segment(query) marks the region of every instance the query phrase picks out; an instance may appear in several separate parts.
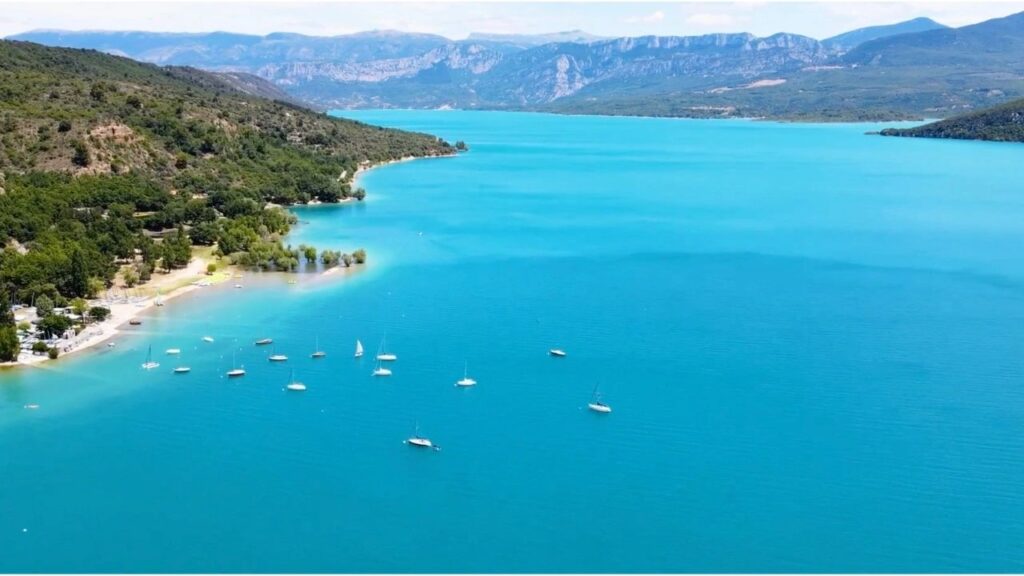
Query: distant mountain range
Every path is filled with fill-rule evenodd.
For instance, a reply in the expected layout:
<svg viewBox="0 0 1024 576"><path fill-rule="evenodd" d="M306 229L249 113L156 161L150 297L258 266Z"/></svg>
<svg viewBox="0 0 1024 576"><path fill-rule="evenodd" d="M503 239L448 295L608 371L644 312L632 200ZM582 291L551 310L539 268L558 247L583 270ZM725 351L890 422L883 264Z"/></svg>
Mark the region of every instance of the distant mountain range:
<svg viewBox="0 0 1024 576"><path fill-rule="evenodd" d="M921 32L938 29L944 29L949 28L929 18L921 17L895 24L867 27L848 32L823 40L822 44L828 49L834 52L843 53L848 51L863 43L882 38L896 35Z"/></svg>
<svg viewBox="0 0 1024 576"><path fill-rule="evenodd" d="M379 31L332 37L318 37L281 33L259 36L224 33L190 34L36 31L13 37L49 45L90 48L159 64L188 65L215 71L251 74L274 83L293 97L327 108L383 107L519 109L585 113L685 116L757 116L818 119L876 119L948 115L1024 96L1024 13L961 28L949 28L926 18L856 30L820 41L801 35L782 33L762 38L747 34L715 34L688 37L660 36L604 39L579 31L537 35L474 34L462 41L434 35Z"/></svg>

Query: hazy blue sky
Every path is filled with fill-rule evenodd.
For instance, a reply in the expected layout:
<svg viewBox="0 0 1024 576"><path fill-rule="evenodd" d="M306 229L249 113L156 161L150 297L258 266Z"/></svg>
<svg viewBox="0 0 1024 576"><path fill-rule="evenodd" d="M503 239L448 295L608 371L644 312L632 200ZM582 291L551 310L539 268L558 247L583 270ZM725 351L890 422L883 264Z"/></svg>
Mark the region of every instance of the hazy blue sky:
<svg viewBox="0 0 1024 576"><path fill-rule="evenodd" d="M219 30L260 34L281 31L320 35L334 35L374 29L390 29L436 33L452 38L463 38L470 32L532 33L576 29L607 36L682 35L742 31L762 35L785 31L821 38L862 26L888 23L925 15L948 25L959 26L1024 10L1024 1L990 2L723 2L601 3L421 2L398 3L280 2L142 2L77 3L37 1L33 2L0 2L0 37L37 28L174 31L193 32Z"/></svg>

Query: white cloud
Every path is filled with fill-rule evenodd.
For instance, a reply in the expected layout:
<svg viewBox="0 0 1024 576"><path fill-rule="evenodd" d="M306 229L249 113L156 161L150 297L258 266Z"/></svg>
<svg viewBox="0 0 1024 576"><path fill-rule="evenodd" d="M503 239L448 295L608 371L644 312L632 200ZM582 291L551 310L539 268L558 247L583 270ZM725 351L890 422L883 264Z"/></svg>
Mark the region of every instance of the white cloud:
<svg viewBox="0 0 1024 576"><path fill-rule="evenodd" d="M634 16L626 18L625 22L630 24L645 23L655 23L663 21L665 17L663 10L657 10L652 13L640 16Z"/></svg>
<svg viewBox="0 0 1024 576"><path fill-rule="evenodd" d="M701 28L720 28L731 27L736 21L732 15L723 13L696 13L688 16L685 20L686 23Z"/></svg>

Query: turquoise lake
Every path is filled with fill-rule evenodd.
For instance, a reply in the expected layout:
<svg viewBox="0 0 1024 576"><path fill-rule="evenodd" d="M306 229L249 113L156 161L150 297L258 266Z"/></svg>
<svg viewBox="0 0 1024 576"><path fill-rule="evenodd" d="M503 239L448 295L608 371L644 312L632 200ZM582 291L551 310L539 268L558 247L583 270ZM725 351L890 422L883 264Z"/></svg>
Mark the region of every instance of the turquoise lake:
<svg viewBox="0 0 1024 576"><path fill-rule="evenodd" d="M0 571L465 572L1024 571L1024 170L1024 146L866 136L877 125L819 125L440 111L345 111L345 117L465 140L472 150L457 157L400 163L369 172L359 181L370 193L363 204L296 209L301 223L289 240L345 250L366 247L370 264L351 278L287 282L280 276L246 275L244 289L209 288L178 298L107 348L33 369L0 372ZM193 373L174 377L170 356L153 372L138 369L150 344L156 352L179 346ZM391 379L373 379L371 358L384 334L397 359ZM444 449L424 452L402 444L417 426ZM274 366L252 341L269 336L290 362ZM596 384L615 412L603 416L585 410ZM283 391L291 370L310 387L303 395ZM233 351L249 375L226 381ZM456 389L466 361L478 387ZM367 358L351 357L357 337L366 345ZM329 357L309 359L316 337ZM553 346L569 352L563 360L547 356Z"/></svg>

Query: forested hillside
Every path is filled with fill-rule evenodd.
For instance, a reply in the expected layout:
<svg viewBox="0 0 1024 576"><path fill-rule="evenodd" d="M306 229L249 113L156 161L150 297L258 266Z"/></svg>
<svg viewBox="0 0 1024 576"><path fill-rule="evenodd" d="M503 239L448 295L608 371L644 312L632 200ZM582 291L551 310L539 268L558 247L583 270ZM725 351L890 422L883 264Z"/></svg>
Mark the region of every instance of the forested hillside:
<svg viewBox="0 0 1024 576"><path fill-rule="evenodd" d="M176 268L187 262L189 245L216 245L235 262L266 268L293 268L299 255L282 247L279 240L291 224L291 215L267 205L312 201L333 202L354 194L350 180L360 165L405 157L449 154L455 149L435 137L340 120L286 103L253 97L234 89L222 77L190 68L162 68L92 51L46 47L24 42L0 41L0 248L0 289L23 303L43 294L60 299L90 295L112 282L118 269L131 265L142 280L157 267Z"/></svg>
<svg viewBox="0 0 1024 576"><path fill-rule="evenodd" d="M882 135L893 136L961 139L1018 142L1024 142L1024 99L987 109L954 117L940 121L909 129L888 129L881 131Z"/></svg>

